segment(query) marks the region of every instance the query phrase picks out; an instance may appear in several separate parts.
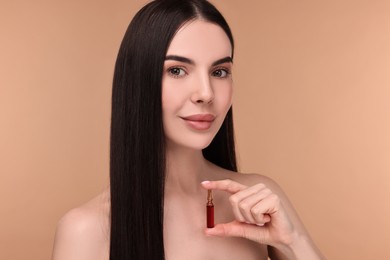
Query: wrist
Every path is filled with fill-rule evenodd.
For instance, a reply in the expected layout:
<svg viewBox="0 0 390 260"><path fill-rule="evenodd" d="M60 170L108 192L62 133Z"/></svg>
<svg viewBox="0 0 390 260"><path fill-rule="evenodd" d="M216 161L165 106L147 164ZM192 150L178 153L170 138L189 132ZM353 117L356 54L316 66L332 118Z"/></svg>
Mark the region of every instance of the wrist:
<svg viewBox="0 0 390 260"><path fill-rule="evenodd" d="M310 238L306 234L302 234L298 232L294 232L293 234L276 248L284 255L289 259L294 260L319 260L324 259L319 251Z"/></svg>

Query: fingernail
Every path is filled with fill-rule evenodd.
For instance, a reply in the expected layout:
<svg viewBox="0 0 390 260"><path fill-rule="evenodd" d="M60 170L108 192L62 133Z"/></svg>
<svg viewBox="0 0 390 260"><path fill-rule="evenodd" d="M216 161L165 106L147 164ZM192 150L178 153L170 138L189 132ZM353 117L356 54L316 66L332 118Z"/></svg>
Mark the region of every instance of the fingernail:
<svg viewBox="0 0 390 260"><path fill-rule="evenodd" d="M209 184L211 182L207 180L200 182L203 184Z"/></svg>

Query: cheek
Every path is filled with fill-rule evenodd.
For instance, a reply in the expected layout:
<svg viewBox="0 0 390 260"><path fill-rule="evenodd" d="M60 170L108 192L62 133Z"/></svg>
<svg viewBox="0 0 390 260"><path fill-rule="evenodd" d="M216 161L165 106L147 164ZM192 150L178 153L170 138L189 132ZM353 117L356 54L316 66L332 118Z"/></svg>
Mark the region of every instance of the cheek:
<svg viewBox="0 0 390 260"><path fill-rule="evenodd" d="M163 113L165 113L170 110L174 109L174 105L176 102L177 96L175 95L173 87L169 83L165 82L163 82L162 91L162 105Z"/></svg>
<svg viewBox="0 0 390 260"><path fill-rule="evenodd" d="M169 96L170 89L169 85L166 79L163 76L162 85L162 100L162 104L163 110L170 102L170 94Z"/></svg>
<svg viewBox="0 0 390 260"><path fill-rule="evenodd" d="M174 95L166 95L162 97L162 111L164 115L173 114L177 114L182 106L181 100Z"/></svg>
<svg viewBox="0 0 390 260"><path fill-rule="evenodd" d="M176 110L180 108L182 106L186 99L187 95L184 90L185 90L184 86L178 82L173 80L167 79L168 80L163 80L162 91L162 104L163 112Z"/></svg>
<svg viewBox="0 0 390 260"><path fill-rule="evenodd" d="M219 109L224 110L228 110L232 104L233 90L232 84L225 83L227 84L221 84L216 86L215 91L215 101L218 105Z"/></svg>

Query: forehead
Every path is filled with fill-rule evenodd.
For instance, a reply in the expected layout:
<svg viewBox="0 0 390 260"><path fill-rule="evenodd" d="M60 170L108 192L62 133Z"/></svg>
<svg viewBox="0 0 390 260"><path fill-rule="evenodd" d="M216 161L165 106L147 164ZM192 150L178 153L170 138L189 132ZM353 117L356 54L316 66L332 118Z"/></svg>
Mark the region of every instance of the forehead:
<svg viewBox="0 0 390 260"><path fill-rule="evenodd" d="M166 55L178 55L194 59L203 59L207 58L216 60L222 57L231 56L232 54L231 45L228 37L221 27L215 24L201 20L195 20L188 22L181 27L173 38Z"/></svg>

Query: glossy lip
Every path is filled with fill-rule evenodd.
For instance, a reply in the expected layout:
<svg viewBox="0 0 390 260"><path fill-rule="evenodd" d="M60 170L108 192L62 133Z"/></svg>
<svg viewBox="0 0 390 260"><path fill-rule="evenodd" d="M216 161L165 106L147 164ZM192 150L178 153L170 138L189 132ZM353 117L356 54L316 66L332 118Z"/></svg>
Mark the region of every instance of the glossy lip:
<svg viewBox="0 0 390 260"><path fill-rule="evenodd" d="M180 117L186 122L187 125L193 129L198 130L208 130L211 126L214 120L215 120L215 116L211 114L197 114L188 116L184 117Z"/></svg>

